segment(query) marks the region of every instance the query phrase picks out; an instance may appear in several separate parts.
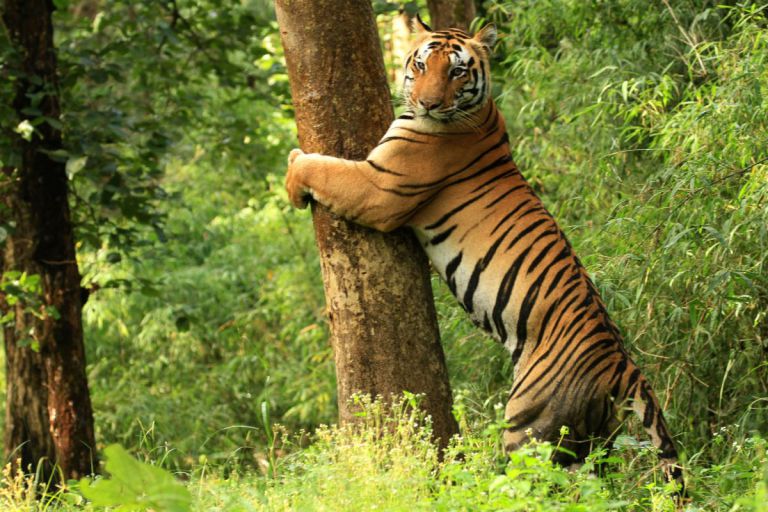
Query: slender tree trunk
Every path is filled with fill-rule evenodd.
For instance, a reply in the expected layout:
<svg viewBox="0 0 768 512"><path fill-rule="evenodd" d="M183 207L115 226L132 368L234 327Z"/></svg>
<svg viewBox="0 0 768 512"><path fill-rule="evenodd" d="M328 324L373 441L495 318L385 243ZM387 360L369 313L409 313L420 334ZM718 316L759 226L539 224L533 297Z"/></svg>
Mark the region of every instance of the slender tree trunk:
<svg viewBox="0 0 768 512"><path fill-rule="evenodd" d="M428 7L431 21L430 25L432 29L437 30L449 28L461 28L467 30L471 22L476 16L475 0L427 0Z"/></svg>
<svg viewBox="0 0 768 512"><path fill-rule="evenodd" d="M411 37L411 26L413 18L406 9L401 9L399 13L392 18L391 48L392 58L394 65L393 79L395 86L399 88L403 86L404 74L404 60L412 44Z"/></svg>
<svg viewBox="0 0 768 512"><path fill-rule="evenodd" d="M405 390L426 395L422 405L432 418L435 436L443 446L458 429L451 412L452 400L437 324L429 278L428 262L413 235L405 231L383 234L337 219L321 206L314 206L313 213L316 236L320 254L336 364L340 422L347 423L356 419L350 397L359 392L389 397ZM290 78L300 143L303 150L352 159L364 159L386 130L392 119L389 90L370 0L276 0L276 10Z"/></svg>
<svg viewBox="0 0 768 512"><path fill-rule="evenodd" d="M30 465L35 469L42 458L44 476L57 478L52 465L57 465L65 479L76 478L93 472L95 447L92 412L86 377L81 316L82 304L80 278L75 253L75 243L68 202L68 184L64 163L52 159L49 152L61 149L61 133L48 122L40 123L29 141L18 138L16 146L20 155L20 164L15 168L4 168L0 193L0 224L13 227L2 250L2 269L4 273L16 271L41 277L42 305L35 316L29 312L29 305L22 302L12 304L0 296L0 310L15 313L15 320L3 329L6 358L7 395L5 425L5 454L12 460L20 459L24 470ZM53 44L52 12L54 8L51 0L4 0L3 22L18 51L19 77L14 105L20 121L31 116L58 120L60 113L57 91L56 60Z"/></svg>

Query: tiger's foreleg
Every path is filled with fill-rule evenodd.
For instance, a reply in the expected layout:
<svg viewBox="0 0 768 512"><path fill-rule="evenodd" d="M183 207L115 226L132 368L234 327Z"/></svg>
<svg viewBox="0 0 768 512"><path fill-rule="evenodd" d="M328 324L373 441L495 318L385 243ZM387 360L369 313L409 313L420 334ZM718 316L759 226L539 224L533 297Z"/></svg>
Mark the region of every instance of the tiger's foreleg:
<svg viewBox="0 0 768 512"><path fill-rule="evenodd" d="M367 161L354 161L317 154L306 154L295 148L289 156L286 186L291 203L298 208L305 208L310 198L327 207L334 213L354 222L368 226L381 231L390 231L404 224L407 219L402 213L408 211L409 201L393 192L397 183L390 183L386 176L382 176Z"/></svg>

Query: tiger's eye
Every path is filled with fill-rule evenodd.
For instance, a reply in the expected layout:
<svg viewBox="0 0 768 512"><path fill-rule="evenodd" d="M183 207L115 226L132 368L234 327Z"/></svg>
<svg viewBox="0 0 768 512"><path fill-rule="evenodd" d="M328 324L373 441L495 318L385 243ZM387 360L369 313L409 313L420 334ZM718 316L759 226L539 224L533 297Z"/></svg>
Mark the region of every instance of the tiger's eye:
<svg viewBox="0 0 768 512"><path fill-rule="evenodd" d="M415 61L415 65L418 70L422 72L426 71L425 70L425 66L423 62L419 61Z"/></svg>
<svg viewBox="0 0 768 512"><path fill-rule="evenodd" d="M458 67L453 69L450 73L451 78L455 79L463 76L467 73L465 68Z"/></svg>

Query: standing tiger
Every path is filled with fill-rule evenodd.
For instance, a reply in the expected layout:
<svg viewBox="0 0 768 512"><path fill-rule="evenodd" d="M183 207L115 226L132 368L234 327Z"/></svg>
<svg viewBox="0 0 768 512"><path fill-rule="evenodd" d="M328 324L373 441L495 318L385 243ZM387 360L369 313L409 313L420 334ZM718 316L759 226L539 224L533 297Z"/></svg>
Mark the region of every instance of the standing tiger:
<svg viewBox="0 0 768 512"><path fill-rule="evenodd" d="M505 413L508 426L503 435L505 447L512 451L532 437L558 442L562 425L570 430L561 444L582 460L589 452L592 438L613 439L627 405L636 412L659 452L666 475L683 485L676 450L656 398L644 376L624 350L620 333L609 317L597 291L556 222L518 170L511 157L504 121L490 95L489 55L497 37L495 27L489 24L472 36L458 29L433 31L418 18L415 47L406 58L403 94L409 110L395 120L365 161L352 161L294 150L290 154L286 186L292 203L303 209L310 197L347 219L386 232L405 225L413 229L432 262L473 321L502 343L511 353L516 372ZM573 457L560 452L558 463L574 462Z"/></svg>

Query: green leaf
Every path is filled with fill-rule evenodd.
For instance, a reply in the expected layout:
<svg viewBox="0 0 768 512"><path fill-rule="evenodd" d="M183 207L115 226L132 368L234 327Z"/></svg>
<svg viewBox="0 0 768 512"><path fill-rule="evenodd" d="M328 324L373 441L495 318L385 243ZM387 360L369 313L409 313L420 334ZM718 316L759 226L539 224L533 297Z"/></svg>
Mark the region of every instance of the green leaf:
<svg viewBox="0 0 768 512"><path fill-rule="evenodd" d="M80 156L82 157L68 158L65 169L68 179L71 180L73 179L74 175L81 171L85 166L87 162L88 158L87 156Z"/></svg>
<svg viewBox="0 0 768 512"><path fill-rule="evenodd" d="M188 490L164 469L137 461L121 445L111 445L104 450L107 461L106 469L112 478L92 481L86 478L80 481L80 492L96 506L111 506L123 511L143 511L151 508L157 512L186 512L191 510L191 496Z"/></svg>

